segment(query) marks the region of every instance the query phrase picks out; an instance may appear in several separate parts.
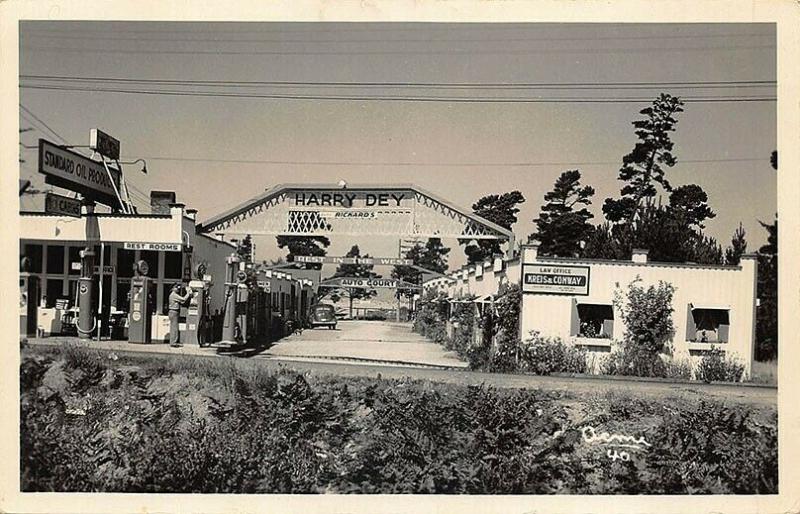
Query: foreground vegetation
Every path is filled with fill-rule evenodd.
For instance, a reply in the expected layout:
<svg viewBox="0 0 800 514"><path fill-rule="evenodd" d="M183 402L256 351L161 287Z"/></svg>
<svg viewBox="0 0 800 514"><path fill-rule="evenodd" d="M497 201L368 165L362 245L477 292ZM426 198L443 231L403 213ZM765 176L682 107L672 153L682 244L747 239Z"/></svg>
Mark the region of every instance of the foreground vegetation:
<svg viewBox="0 0 800 514"><path fill-rule="evenodd" d="M25 349L21 369L21 477L24 491L89 491L285 493L467 493L471 494L636 493L777 493L776 410L673 398L654 401L614 393L578 398L568 393L455 386L420 381L347 378L303 375L287 370L271 374L255 363L230 359L126 357L66 346L59 350ZM631 438L620 448L605 432Z"/></svg>

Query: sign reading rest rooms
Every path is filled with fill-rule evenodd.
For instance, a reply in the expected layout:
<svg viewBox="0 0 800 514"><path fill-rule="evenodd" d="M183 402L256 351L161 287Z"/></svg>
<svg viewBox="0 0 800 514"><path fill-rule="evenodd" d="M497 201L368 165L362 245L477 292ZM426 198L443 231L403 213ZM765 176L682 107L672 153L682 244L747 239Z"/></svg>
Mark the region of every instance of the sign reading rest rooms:
<svg viewBox="0 0 800 514"><path fill-rule="evenodd" d="M589 296L589 277L590 271L588 266L525 264L523 268L523 279L522 284L523 292L530 293L539 293Z"/></svg>

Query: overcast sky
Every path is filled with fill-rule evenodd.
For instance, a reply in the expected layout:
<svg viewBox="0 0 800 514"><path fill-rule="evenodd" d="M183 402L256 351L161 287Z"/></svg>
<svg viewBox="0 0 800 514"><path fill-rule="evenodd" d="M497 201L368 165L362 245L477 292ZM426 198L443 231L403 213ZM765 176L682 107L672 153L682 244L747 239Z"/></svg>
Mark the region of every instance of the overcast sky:
<svg viewBox="0 0 800 514"><path fill-rule="evenodd" d="M636 144L631 121L660 91L688 98L736 98L740 101L686 103L673 137L678 164L666 172L673 185L697 183L707 191L717 218L707 224L707 231L725 246L741 220L753 251L765 241L757 220L771 221L776 211L776 175L769 165L769 155L776 145L776 112L775 95L775 27L767 24L595 25L384 24L72 22L21 22L20 27L20 83L60 89L20 88L20 126L37 128L20 136L23 144L34 145L39 137L71 144L88 144L89 129L97 126L121 140L124 159L147 158L149 175L141 175L136 166L125 167L128 183L135 185L138 206L151 189L176 190L179 200L198 210L202 221L282 182L414 183L467 208L482 195L519 189L527 199L514 230L521 241L528 237L545 194L562 171L577 168L597 192L592 210L600 222L603 198L620 193L617 176L622 157ZM354 242L371 255L390 256L397 254L397 237L356 238L335 237L329 255L343 255ZM523 98L537 102L411 101L273 98L277 96L422 97L486 99ZM44 186L36 170L36 150L22 150L21 176ZM272 238L255 238L259 259L280 256ZM125 80L227 81L224 86L129 82ZM529 84L519 88L441 88L443 84ZM186 96L188 92L274 96L270 98ZM387 88L363 83L428 83L426 87ZM240 84L249 81L282 81L307 83L258 86ZM463 250L454 247L450 261L454 267L464 263ZM137 94L65 89L137 89ZM320 82L357 82L359 87L319 86ZM597 99L626 98L626 102L584 102ZM34 208L34 202L26 198L21 208ZM124 79L78 82L74 79ZM32 76L72 77L46 80Z"/></svg>

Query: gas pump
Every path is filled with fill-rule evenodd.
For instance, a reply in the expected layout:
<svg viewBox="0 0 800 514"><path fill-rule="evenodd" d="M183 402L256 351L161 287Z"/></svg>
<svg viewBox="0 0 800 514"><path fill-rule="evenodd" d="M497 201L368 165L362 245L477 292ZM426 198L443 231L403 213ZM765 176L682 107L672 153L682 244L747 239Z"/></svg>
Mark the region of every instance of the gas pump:
<svg viewBox="0 0 800 514"><path fill-rule="evenodd" d="M189 281L189 286L192 291L192 296L189 301L186 320L186 329L181 335L181 340L186 342L186 344L196 344L200 346L208 346L211 342L210 289L212 285L212 278L206 274L206 266L203 262L195 266L195 280Z"/></svg>
<svg viewBox="0 0 800 514"><path fill-rule="evenodd" d="M231 254L226 260L227 265L225 286L226 290L224 309L222 336L222 343L233 345L238 344L236 324L237 320L236 317L237 311L236 307L238 294L237 296L238 283L235 280L240 260L237 254Z"/></svg>
<svg viewBox="0 0 800 514"><path fill-rule="evenodd" d="M152 336L151 331L153 306L151 290L151 279L147 276L149 269L146 261L141 260L133 265L134 276L131 280L130 299L129 328L129 342L149 344Z"/></svg>
<svg viewBox="0 0 800 514"><path fill-rule="evenodd" d="M22 257L20 264L20 336L29 336L36 335L38 311L38 277L30 273L30 260L26 257Z"/></svg>
<svg viewBox="0 0 800 514"><path fill-rule="evenodd" d="M87 247L80 251L81 265L81 275L78 281L78 308L79 312L78 316L77 331L80 339L90 339L96 327L96 323L95 314L92 309L93 295L93 275L94 259L95 253L91 247Z"/></svg>

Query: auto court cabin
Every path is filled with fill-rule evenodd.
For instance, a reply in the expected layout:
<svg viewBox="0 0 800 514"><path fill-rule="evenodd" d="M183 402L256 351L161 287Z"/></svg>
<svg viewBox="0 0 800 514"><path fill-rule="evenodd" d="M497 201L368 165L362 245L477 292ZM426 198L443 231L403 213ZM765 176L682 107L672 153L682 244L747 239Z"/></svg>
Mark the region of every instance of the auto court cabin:
<svg viewBox="0 0 800 514"><path fill-rule="evenodd" d="M690 263L661 263L648 261L646 250L634 250L631 261L546 257L538 254L538 244L522 246L521 258L493 260L464 267L445 278L441 277L424 282L424 290L444 292L450 302L464 301L467 297L474 298L479 310L491 305L504 284L518 284L523 288L520 327L523 340L534 330L546 337L557 337L584 347L591 353L599 355L612 351L612 340L622 340L625 328L613 303L615 289L623 290L638 277L644 286L664 281L676 287L673 299L673 323L675 331L672 341L673 354L677 357L687 357L696 360L713 347L723 350L743 363L749 375L754 356L757 262L754 255L744 255L739 266L705 265Z"/></svg>

